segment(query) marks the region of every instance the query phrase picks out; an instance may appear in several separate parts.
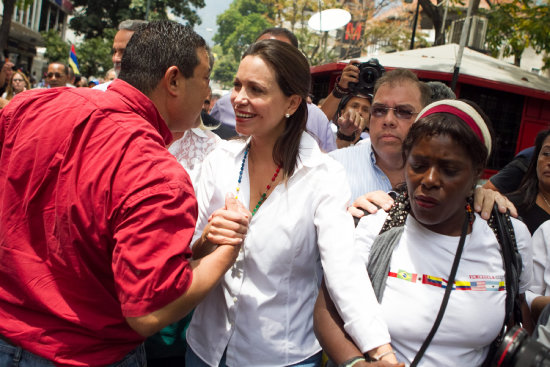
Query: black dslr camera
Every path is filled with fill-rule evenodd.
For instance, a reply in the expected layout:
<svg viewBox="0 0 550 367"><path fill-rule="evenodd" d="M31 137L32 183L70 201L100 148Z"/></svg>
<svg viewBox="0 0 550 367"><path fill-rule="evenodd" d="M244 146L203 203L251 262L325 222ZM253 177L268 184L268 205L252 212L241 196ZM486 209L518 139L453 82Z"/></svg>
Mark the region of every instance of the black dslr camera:
<svg viewBox="0 0 550 367"><path fill-rule="evenodd" d="M349 88L352 94L356 95L359 94L367 96L368 95L372 95L374 91L374 86L379 77L383 75L385 71L384 67L380 65L378 59L373 58L365 62L361 63L356 66L359 68L359 81L356 83L349 83Z"/></svg>
<svg viewBox="0 0 550 367"><path fill-rule="evenodd" d="M506 334L492 361L492 366L513 367L550 367L550 349L530 337L526 331L518 326L513 326Z"/></svg>

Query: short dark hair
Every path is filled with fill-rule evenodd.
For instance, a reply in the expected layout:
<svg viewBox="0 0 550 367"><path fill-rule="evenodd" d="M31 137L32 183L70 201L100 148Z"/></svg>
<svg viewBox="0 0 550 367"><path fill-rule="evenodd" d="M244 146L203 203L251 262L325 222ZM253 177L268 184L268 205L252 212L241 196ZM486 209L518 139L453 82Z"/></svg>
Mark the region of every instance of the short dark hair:
<svg viewBox="0 0 550 367"><path fill-rule="evenodd" d="M535 144L533 154L527 170L518 189L509 195L519 194L521 199L517 206L521 209L528 210L535 205L539 189L539 181L537 171L538 158L544 142L549 135L550 137L550 129L543 130L538 133L535 140Z"/></svg>
<svg viewBox="0 0 550 367"><path fill-rule="evenodd" d="M431 90L431 102L433 102L444 99L456 99L456 96L452 89L445 84L439 81L430 81L426 83Z"/></svg>
<svg viewBox="0 0 550 367"><path fill-rule="evenodd" d="M376 81L374 89L374 97L378 90L382 85L387 84L393 85L400 83L404 81L409 81L416 85L420 92L420 101L423 107L427 106L431 101L431 89L424 83L419 80L416 74L411 71L407 69L397 68L392 70L385 73Z"/></svg>
<svg viewBox="0 0 550 367"><path fill-rule="evenodd" d="M48 64L48 68L50 64L51 65L55 64L62 65L64 67L64 71L65 75L69 76L69 66L66 64L62 62L58 61L55 61Z"/></svg>
<svg viewBox="0 0 550 367"><path fill-rule="evenodd" d="M193 76L195 68L200 62L197 52L199 48L203 48L208 52L208 48L204 39L193 31L192 27L167 20L161 20L148 23L140 28L129 41L122 58L119 78L132 85L143 93L147 95L155 89L169 67L176 66L186 79Z"/></svg>
<svg viewBox="0 0 550 367"><path fill-rule="evenodd" d="M287 43L277 40L271 39L257 42L251 45L243 55L243 59L247 56L258 56L272 68L275 74L277 83L285 96L299 95L303 99L295 113L286 119L284 132L276 141L273 151L274 162L282 166L285 178L292 175L296 167L298 157L301 135L305 131L308 113L306 100L308 95L311 79L308 62L304 55L296 48Z"/></svg>
<svg viewBox="0 0 550 367"><path fill-rule="evenodd" d="M448 136L464 148L472 163L473 168L477 174L481 174L486 165L490 153L484 143L469 125L456 115L444 112L429 114L431 115L421 118L412 125L402 145L403 162L405 162L415 144L422 138L442 135ZM462 99L461 101L466 103L475 109L480 115L487 126L492 141L494 135L489 117L473 102Z"/></svg>
<svg viewBox="0 0 550 367"><path fill-rule="evenodd" d="M298 48L299 44L297 38L294 34L294 33L287 29L282 27L271 27L273 28L268 28L262 31L262 33L258 35L257 39L266 34L270 34L276 36L283 36L287 38L295 48Z"/></svg>

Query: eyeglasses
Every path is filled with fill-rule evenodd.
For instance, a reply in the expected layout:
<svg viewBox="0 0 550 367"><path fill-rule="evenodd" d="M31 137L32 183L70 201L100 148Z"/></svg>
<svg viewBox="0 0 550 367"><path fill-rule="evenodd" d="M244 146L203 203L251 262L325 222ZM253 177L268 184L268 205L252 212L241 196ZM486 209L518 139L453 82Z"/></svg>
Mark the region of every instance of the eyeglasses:
<svg viewBox="0 0 550 367"><path fill-rule="evenodd" d="M60 77L61 79L62 74L57 72L53 73L49 73L47 74L47 78L51 78L50 79L54 77L59 79Z"/></svg>
<svg viewBox="0 0 550 367"><path fill-rule="evenodd" d="M24 80L22 79L15 79L15 78L11 80L14 82L24 82Z"/></svg>
<svg viewBox="0 0 550 367"><path fill-rule="evenodd" d="M412 118L413 116L419 113L412 111L409 107L403 106L390 107L383 105L374 105L369 109L372 117L380 118L386 116L389 110L393 110L395 116L399 119L408 120Z"/></svg>

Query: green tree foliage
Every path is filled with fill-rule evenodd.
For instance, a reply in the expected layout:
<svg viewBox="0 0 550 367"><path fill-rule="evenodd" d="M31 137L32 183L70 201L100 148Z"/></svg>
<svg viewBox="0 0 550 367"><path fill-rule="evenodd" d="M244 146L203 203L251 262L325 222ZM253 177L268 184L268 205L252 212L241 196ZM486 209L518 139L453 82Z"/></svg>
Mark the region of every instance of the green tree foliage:
<svg viewBox="0 0 550 367"><path fill-rule="evenodd" d="M104 33L104 37L97 37L84 40L81 44L77 45L76 50L80 71L82 75L89 76L103 77L106 71L113 67L111 53L113 40L116 30L114 29L107 29Z"/></svg>
<svg viewBox="0 0 550 367"><path fill-rule="evenodd" d="M223 55L221 51L221 47L217 44L213 49L213 53L215 56L219 55L214 65L212 73L212 79L215 80L223 86L223 88L228 89L232 88L234 77L238 68L239 63L235 59L232 54Z"/></svg>
<svg viewBox="0 0 550 367"><path fill-rule="evenodd" d="M70 44L62 39L60 35L56 30L51 29L46 32L42 32L42 35L46 44L46 51L44 56L49 62L61 62L67 64L70 50Z"/></svg>
<svg viewBox="0 0 550 367"><path fill-rule="evenodd" d="M218 31L212 40L220 45L224 54L232 54L235 61L239 60L242 54L250 44L254 42L260 32L266 28L273 26L273 9L271 9L260 1L254 0L235 0L226 11L217 17Z"/></svg>
<svg viewBox="0 0 550 367"><path fill-rule="evenodd" d="M378 45L380 51L385 52L389 52L400 51L409 49L412 35L412 30L409 21L403 18L401 19L395 19L391 22L383 21L370 21L367 26L366 33L368 36L366 40L367 46L374 45ZM425 37L425 34L417 30L415 37L415 48L429 47L429 44Z"/></svg>
<svg viewBox="0 0 550 367"><path fill-rule="evenodd" d="M121 21L128 19L145 19L147 10L147 0L73 0L76 9L74 17L70 22L70 28L74 30L78 35L83 35L88 39L103 36L106 29L112 28L116 29ZM168 16L167 11L168 7L174 15L181 17L187 21L190 25L200 24L201 22L195 10L205 6L204 0L150 0L149 19L167 19Z"/></svg>
<svg viewBox="0 0 550 367"><path fill-rule="evenodd" d="M487 41L490 50L495 56L502 52L503 56L513 56L515 64L519 66L522 53L529 46L533 47L537 53L550 53L550 5L546 2L542 2L535 0L515 0L509 3L496 4L492 5L491 10L488 15L489 21L487 36ZM550 68L550 60L546 56L544 69Z"/></svg>
<svg viewBox="0 0 550 367"><path fill-rule="evenodd" d="M87 76L91 76L102 77L106 71L112 67L111 52L113 39L116 29L106 29L104 33L105 37L97 37L85 40L81 43L76 45L76 52L79 65L79 70L82 75ZM46 46L45 58L50 62L59 61L68 64L68 60L70 51L70 44L62 40L58 32L54 30L50 30L42 33Z"/></svg>
<svg viewBox="0 0 550 367"><path fill-rule="evenodd" d="M217 17L218 30L213 40L217 45L213 50L216 60L211 77L226 88L230 88L239 64L240 58L249 45L255 41L259 33L265 29L273 26L273 8L268 7L260 1L254 0L235 0L228 9Z"/></svg>

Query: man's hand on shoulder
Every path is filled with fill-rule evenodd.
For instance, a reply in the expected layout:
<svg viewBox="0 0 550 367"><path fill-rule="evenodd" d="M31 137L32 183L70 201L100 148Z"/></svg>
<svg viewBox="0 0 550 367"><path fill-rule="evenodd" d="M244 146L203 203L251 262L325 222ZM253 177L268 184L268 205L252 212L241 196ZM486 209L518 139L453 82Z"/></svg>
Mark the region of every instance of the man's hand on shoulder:
<svg viewBox="0 0 550 367"><path fill-rule="evenodd" d="M347 209L354 217L359 218L365 215L365 211L370 214L377 213L378 209L382 209L386 211L389 211L393 205L394 201L389 194L383 191L378 190L363 195L357 198L352 205Z"/></svg>

